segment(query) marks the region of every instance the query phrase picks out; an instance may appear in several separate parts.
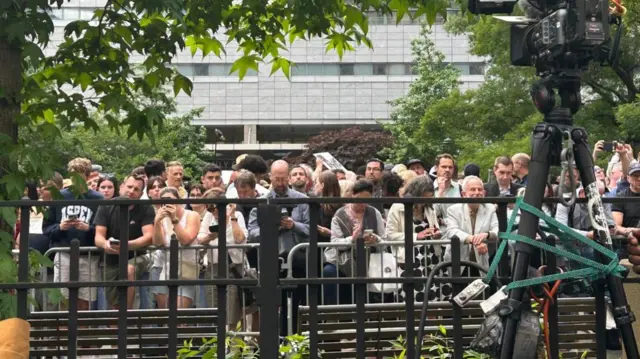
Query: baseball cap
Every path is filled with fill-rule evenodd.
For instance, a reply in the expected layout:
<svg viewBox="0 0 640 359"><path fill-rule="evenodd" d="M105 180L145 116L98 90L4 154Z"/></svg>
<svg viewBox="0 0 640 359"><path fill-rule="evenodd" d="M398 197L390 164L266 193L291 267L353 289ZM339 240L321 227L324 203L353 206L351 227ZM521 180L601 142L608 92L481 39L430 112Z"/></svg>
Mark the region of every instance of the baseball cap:
<svg viewBox="0 0 640 359"><path fill-rule="evenodd" d="M235 163L232 167L232 169L237 171L238 169L238 165L246 158L248 154L240 154L236 159Z"/></svg>
<svg viewBox="0 0 640 359"><path fill-rule="evenodd" d="M473 175L474 176L480 176L480 167L477 165L473 163L466 164L463 170L464 174L465 177Z"/></svg>
<svg viewBox="0 0 640 359"><path fill-rule="evenodd" d="M632 175L638 173L640 173L640 162L636 161L634 161L630 166L628 171L628 175Z"/></svg>
<svg viewBox="0 0 640 359"><path fill-rule="evenodd" d="M424 162L422 160L418 159L410 159L406 164L407 168L410 167L415 164L419 164L423 167L425 167Z"/></svg>

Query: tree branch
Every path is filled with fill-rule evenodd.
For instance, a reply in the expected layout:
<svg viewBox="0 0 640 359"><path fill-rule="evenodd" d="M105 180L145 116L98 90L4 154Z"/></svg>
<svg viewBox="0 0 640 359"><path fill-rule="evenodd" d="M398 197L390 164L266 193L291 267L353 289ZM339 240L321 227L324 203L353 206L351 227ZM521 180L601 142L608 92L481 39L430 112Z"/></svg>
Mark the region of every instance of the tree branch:
<svg viewBox="0 0 640 359"><path fill-rule="evenodd" d="M634 102L639 91L634 82L633 77L629 75L629 73L625 71L619 66L614 66L613 69L618 76L627 88L627 96L622 98L624 103L630 103Z"/></svg>
<svg viewBox="0 0 640 359"><path fill-rule="evenodd" d="M589 86L607 102L614 106L618 105L618 102L613 99L612 94L618 98L619 102L626 102L626 96L618 91L600 84L594 81L585 80L585 84Z"/></svg>

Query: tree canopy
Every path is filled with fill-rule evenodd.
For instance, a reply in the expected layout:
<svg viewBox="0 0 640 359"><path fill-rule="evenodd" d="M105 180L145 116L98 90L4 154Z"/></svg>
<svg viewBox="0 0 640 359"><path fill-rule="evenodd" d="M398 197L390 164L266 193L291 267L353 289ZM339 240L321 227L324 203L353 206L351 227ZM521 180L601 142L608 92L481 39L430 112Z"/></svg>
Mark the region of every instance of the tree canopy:
<svg viewBox="0 0 640 359"><path fill-rule="evenodd" d="M305 151L300 156L288 159L289 162L315 164L313 153L328 152L342 164L346 168L355 171L360 165L365 165L367 160L378 156L380 150L389 144L393 144L393 136L387 132L377 131L364 131L358 127L353 127L336 131L323 131L319 134L310 138L306 145Z"/></svg>

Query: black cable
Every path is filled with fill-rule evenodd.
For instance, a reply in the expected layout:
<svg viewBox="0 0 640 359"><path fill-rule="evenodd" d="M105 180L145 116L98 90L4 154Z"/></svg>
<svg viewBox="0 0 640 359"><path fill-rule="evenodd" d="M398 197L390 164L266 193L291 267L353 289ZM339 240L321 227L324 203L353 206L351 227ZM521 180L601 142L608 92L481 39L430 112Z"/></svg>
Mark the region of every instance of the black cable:
<svg viewBox="0 0 640 359"><path fill-rule="evenodd" d="M423 302L423 304L418 331L418 339L416 342L416 359L421 359L421 354L424 334L424 330L427 313L429 299L428 295ZM433 268L426 281L425 289L430 288L435 274L448 267L452 267L453 263L452 261L440 263ZM465 261L460 261L461 266L473 267L487 274L488 269L475 262ZM493 276L492 281L496 284L498 289L502 287L502 285L497 276Z"/></svg>

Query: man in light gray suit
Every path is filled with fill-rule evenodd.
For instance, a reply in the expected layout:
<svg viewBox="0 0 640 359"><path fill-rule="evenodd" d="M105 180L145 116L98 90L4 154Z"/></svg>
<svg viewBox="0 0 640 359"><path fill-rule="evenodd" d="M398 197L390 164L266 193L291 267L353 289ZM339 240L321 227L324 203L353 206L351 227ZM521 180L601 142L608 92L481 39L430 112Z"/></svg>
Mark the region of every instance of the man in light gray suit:
<svg viewBox="0 0 640 359"><path fill-rule="evenodd" d="M449 206L445 220L447 229L446 237L450 239L457 237L461 244L461 260L465 260L475 262L487 268L489 267L489 257L487 241L495 241L497 238L499 227L495 206L492 204L465 203ZM463 198L484 198L486 193L481 179L475 176L468 176L463 180L461 193ZM451 246L447 245L445 255L445 262L451 259ZM471 270L471 276L479 276L478 270ZM470 271L467 268L465 272Z"/></svg>
<svg viewBox="0 0 640 359"><path fill-rule="evenodd" d="M281 208L283 215L279 224L280 231L277 240L279 251L279 257L285 260L293 247L301 243L307 243L309 239L309 204L300 204L295 206ZM289 188L289 166L286 161L278 160L272 164L270 173L271 183L271 190L261 198L307 198L306 195ZM304 251L300 251L293 258L293 263L288 263L292 267L293 277L302 278L306 277L306 255ZM253 208L250 214L248 228L249 235L248 242L255 243L260 243L260 229L258 223L257 208ZM305 291L303 285L292 290L293 324L297 323L297 308L305 302ZM282 296L281 335L287 336L287 302L286 293L284 290ZM261 241L261 246L270 245L274 242L269 237ZM280 275L287 275L283 271Z"/></svg>

